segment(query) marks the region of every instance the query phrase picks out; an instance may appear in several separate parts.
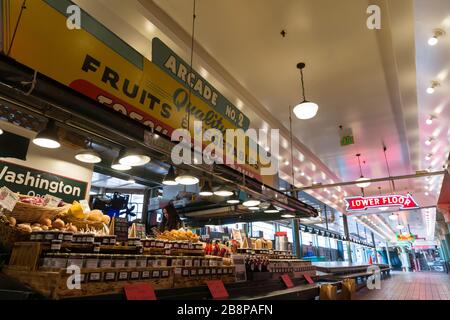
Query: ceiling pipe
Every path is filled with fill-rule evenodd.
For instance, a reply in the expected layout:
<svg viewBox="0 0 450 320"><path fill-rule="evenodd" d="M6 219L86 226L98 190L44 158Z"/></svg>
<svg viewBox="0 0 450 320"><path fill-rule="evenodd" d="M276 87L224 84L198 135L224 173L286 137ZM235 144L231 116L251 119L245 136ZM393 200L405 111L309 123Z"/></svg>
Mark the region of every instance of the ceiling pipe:
<svg viewBox="0 0 450 320"><path fill-rule="evenodd" d="M414 174L400 176L396 176L380 178L376 178L365 181L365 182L370 183L382 182L387 181L398 180L409 179L424 178L422 177L441 175L445 174L447 171L441 170L443 171L427 172L417 172ZM311 190L329 188L337 187L342 186L357 185L361 181L350 181L348 182L344 182L332 184L317 184L305 187L295 188L290 191L298 191Z"/></svg>

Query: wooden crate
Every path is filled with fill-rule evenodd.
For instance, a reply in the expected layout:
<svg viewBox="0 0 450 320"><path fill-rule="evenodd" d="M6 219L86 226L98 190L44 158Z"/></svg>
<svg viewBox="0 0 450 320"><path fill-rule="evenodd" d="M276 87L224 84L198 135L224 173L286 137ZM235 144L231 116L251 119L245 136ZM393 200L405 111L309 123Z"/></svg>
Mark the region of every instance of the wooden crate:
<svg viewBox="0 0 450 320"><path fill-rule="evenodd" d="M6 275L20 282L50 299L58 299L82 297L94 296L121 293L126 285L138 283L150 283L154 289L167 289L173 287L173 273L171 267L148 268L110 268L82 269L80 274L84 275L84 280L81 284L81 289L69 289L67 283L70 274L67 274L66 270L52 271L45 270L29 271L19 268L11 266L7 266L2 270ZM125 280L120 280L116 279L109 281L104 281L105 274L109 272L118 274L120 272L137 272L148 271L151 273L154 271L162 271L165 270L169 272L169 276L165 278L138 279L134 280L129 279ZM96 281L90 280L90 275L94 273L100 274L100 280Z"/></svg>
<svg viewBox="0 0 450 320"><path fill-rule="evenodd" d="M42 249L41 243L35 242L19 242L14 244L9 264L11 266L20 267L26 270L37 270L38 264Z"/></svg>

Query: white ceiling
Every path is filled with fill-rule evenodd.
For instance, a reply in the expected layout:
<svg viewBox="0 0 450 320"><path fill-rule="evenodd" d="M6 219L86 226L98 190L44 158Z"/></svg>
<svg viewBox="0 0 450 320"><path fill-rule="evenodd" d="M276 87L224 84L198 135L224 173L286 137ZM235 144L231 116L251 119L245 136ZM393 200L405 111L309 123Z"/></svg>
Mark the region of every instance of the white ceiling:
<svg viewBox="0 0 450 320"><path fill-rule="evenodd" d="M307 98L318 103L320 107L317 117L308 121L294 120L294 165L297 170L296 186L309 185L313 182L326 183L353 180L360 176L355 153L362 153L363 175L374 178L388 176L382 148L383 143L388 147L387 156L392 175L401 175L428 168L424 158L429 151L423 142L434 133L435 142L430 148L433 154L432 169L439 170L448 152L449 122L449 96L450 2L445 0L434 0L432 6L428 0L369 1L382 7L382 29L377 31L367 29L366 25L368 1L354 0L286 0L282 2L267 0L197 0L196 39L194 65L210 82L248 115L254 128L279 128L284 138L282 157L290 161L288 107L299 102L301 97L299 73L295 66L300 61L306 62L305 79ZM76 0L75 2L149 59L151 59L151 39L156 36L160 38L186 60L189 54L192 13L192 1L180 0ZM412 192L423 206L435 205L441 178L431 179L433 191L426 197L424 186L430 182L423 179L414 181L408 180L396 183L398 193ZM335 208L342 209L344 194L352 195L360 193L359 188L349 187L311 193L316 197ZM356 144L342 148L339 144L339 125L352 128ZM431 48L426 43L432 29L439 26L446 28L447 34L436 47ZM440 78L443 84L432 97L423 93L431 80ZM388 183L374 184L366 190L366 194L379 194L378 186L385 193L390 192ZM291 181L291 166L282 166L282 176ZM425 120L430 113L437 116L433 126L425 126ZM282 28L288 32L284 39L280 34Z"/></svg>

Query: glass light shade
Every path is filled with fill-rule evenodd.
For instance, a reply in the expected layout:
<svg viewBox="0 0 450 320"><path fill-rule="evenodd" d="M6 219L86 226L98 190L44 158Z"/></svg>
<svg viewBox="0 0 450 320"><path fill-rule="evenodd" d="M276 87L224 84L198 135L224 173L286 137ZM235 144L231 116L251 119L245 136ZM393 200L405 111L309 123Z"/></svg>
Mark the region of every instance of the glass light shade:
<svg viewBox="0 0 450 320"><path fill-rule="evenodd" d="M199 181L199 179L198 178L191 175L185 174L183 175L181 175L175 178L175 180L178 184L185 185L194 185L198 183Z"/></svg>
<svg viewBox="0 0 450 320"><path fill-rule="evenodd" d="M244 202L243 203L244 206L249 207L254 207L259 206L261 202L258 200L257 200L252 199L248 200Z"/></svg>
<svg viewBox="0 0 450 320"><path fill-rule="evenodd" d="M280 211L274 206L272 205L274 204L270 204L269 207L264 210L265 213L277 213Z"/></svg>
<svg viewBox="0 0 450 320"><path fill-rule="evenodd" d="M33 141L34 144L44 148L55 149L59 148L61 146L57 132L57 128L54 122L55 121L50 120L49 121L46 128L37 134Z"/></svg>
<svg viewBox="0 0 450 320"><path fill-rule="evenodd" d="M364 182L370 180L369 178L362 177L356 180L356 181L360 182L356 184L357 186L361 188L365 188L369 187L371 183L369 182Z"/></svg>
<svg viewBox="0 0 450 320"><path fill-rule="evenodd" d="M100 156L95 150L91 149L82 149L84 150L80 150L75 156L76 159L81 162L85 163L89 163L93 164L96 163L100 163L102 160Z"/></svg>
<svg viewBox="0 0 450 320"><path fill-rule="evenodd" d="M33 141L34 144L44 148L53 149L61 148L59 147L61 146L59 142L55 140L46 138L35 138Z"/></svg>
<svg viewBox="0 0 450 320"><path fill-rule="evenodd" d="M319 106L315 103L307 101L304 101L294 107L293 110L294 113L297 118L303 120L307 120L315 117L318 111Z"/></svg>
<svg viewBox="0 0 450 320"><path fill-rule="evenodd" d="M151 160L149 156L137 153L135 154L130 153L125 155L119 159L119 163L130 166L141 166L147 164Z"/></svg>
<svg viewBox="0 0 450 320"><path fill-rule="evenodd" d="M431 37L428 40L428 44L431 46L435 46L438 42L438 38L435 36Z"/></svg>
<svg viewBox="0 0 450 320"><path fill-rule="evenodd" d="M175 171L173 166L170 166L170 167L167 174L166 175L162 183L165 185L171 186L178 185L178 183L176 180L176 176Z"/></svg>
<svg viewBox="0 0 450 320"><path fill-rule="evenodd" d="M225 197L229 197L233 195L234 193L232 191L219 189L220 190L215 191L214 194L218 196Z"/></svg>
<svg viewBox="0 0 450 320"><path fill-rule="evenodd" d="M393 221L397 221L398 220L398 216L394 214L391 214L389 217L389 219Z"/></svg>
<svg viewBox="0 0 450 320"><path fill-rule="evenodd" d="M112 169L120 171L126 171L132 169L132 167L130 166L125 165L118 163L120 162L114 161L111 166Z"/></svg>

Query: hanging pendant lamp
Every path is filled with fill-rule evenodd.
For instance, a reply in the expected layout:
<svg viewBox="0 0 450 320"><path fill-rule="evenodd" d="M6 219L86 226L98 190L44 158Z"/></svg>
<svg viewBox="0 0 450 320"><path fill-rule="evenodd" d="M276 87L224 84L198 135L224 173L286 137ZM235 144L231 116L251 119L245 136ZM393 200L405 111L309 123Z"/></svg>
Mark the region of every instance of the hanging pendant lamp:
<svg viewBox="0 0 450 320"><path fill-rule="evenodd" d="M176 176L174 167L171 165L169 168L168 172L165 177L162 183L165 185L171 186L178 185L178 183L176 180Z"/></svg>
<svg viewBox="0 0 450 320"><path fill-rule="evenodd" d="M233 194L229 199L228 198L226 202L229 204L236 204L240 203L239 196L234 193Z"/></svg>
<svg viewBox="0 0 450 320"><path fill-rule="evenodd" d="M365 178L363 175L362 170L360 159L361 154L357 154L358 162L360 171L360 175L361 175L359 179L357 179L358 183L356 185L361 188L366 188L370 186L371 184L371 183L366 181L370 180L369 178Z"/></svg>
<svg viewBox="0 0 450 320"><path fill-rule="evenodd" d="M265 213L277 213L280 211L272 204L270 204L269 207L264 210Z"/></svg>
<svg viewBox="0 0 450 320"><path fill-rule="evenodd" d="M301 102L292 109L294 113L298 119L305 120L310 119L315 117L318 111L319 107L316 103L312 102L306 100L304 83L303 70L306 67L305 63L298 63L296 68L300 69L302 87L303 101Z"/></svg>
<svg viewBox="0 0 450 320"><path fill-rule="evenodd" d="M76 160L80 161L80 162L92 164L101 163L102 159L98 152L95 151L92 146L92 141L90 141L87 145L86 149L79 150L75 156Z"/></svg>
<svg viewBox="0 0 450 320"><path fill-rule="evenodd" d="M36 137L32 140L34 144L44 148L55 149L60 148L61 144L60 145L58 134L58 130L57 128L54 120L49 120L45 129L38 133Z"/></svg>
<svg viewBox="0 0 450 320"><path fill-rule="evenodd" d="M213 195L214 194L209 181L205 181L199 193L200 196L208 197Z"/></svg>

